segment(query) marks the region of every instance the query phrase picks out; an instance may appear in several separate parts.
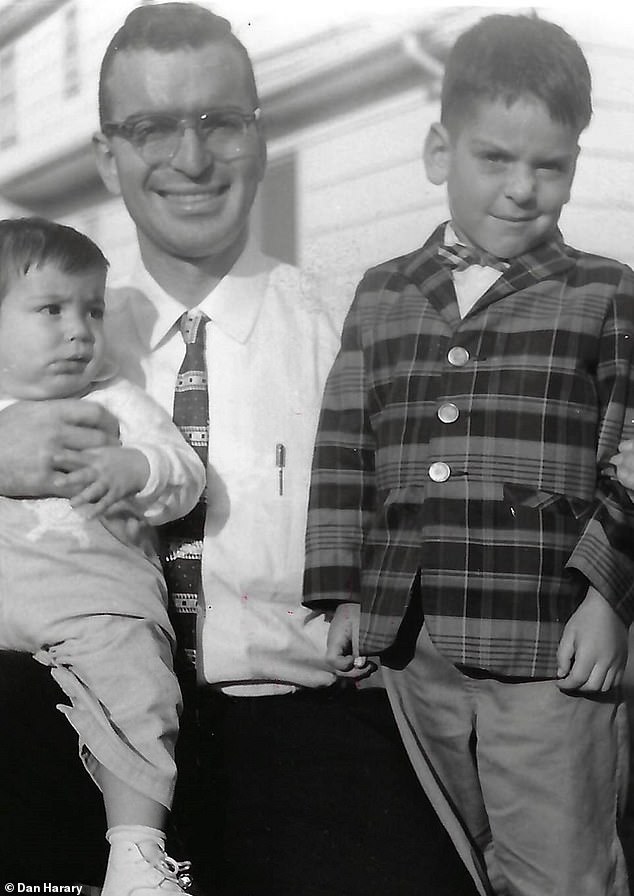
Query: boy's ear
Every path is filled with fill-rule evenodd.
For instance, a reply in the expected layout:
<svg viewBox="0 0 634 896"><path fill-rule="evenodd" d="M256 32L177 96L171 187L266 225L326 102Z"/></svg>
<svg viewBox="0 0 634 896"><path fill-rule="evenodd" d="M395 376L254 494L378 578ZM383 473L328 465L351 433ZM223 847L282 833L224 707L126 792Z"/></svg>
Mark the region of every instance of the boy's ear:
<svg viewBox="0 0 634 896"><path fill-rule="evenodd" d="M96 166L104 184L110 193L117 195L121 193L117 168L113 153L108 140L101 132L96 132L93 136L92 143Z"/></svg>
<svg viewBox="0 0 634 896"><path fill-rule="evenodd" d="M442 185L447 179L450 165L451 147L450 137L446 127L439 123L433 123L430 128L425 141L423 155L424 164L428 180L435 185Z"/></svg>

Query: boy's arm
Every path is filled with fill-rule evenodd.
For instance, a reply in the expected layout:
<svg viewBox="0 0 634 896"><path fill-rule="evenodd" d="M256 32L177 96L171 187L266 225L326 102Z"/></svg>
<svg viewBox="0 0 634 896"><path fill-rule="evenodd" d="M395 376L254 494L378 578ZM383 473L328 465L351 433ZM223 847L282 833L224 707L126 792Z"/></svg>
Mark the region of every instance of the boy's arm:
<svg viewBox="0 0 634 896"><path fill-rule="evenodd" d="M628 439L621 442L618 447L618 453L609 460L615 468L617 478L630 492L630 497L632 497L632 491L634 491L634 439Z"/></svg>
<svg viewBox="0 0 634 896"><path fill-rule="evenodd" d="M606 600L590 585L586 598L567 623L558 648L558 685L563 691L604 692L621 683L627 659L628 647L627 628Z"/></svg>
<svg viewBox="0 0 634 896"><path fill-rule="evenodd" d="M375 444L367 407L367 387L364 364L362 321L363 283L359 289L344 324L341 347L327 381L316 439L309 499L304 584L304 604L314 609L334 612L339 604L359 603L360 598L361 559L364 537L375 503L374 460ZM334 667L338 665L334 658L348 656L348 633L339 631L341 615L337 614L329 647L330 658Z"/></svg>
<svg viewBox="0 0 634 896"><path fill-rule="evenodd" d="M136 503L149 523L156 526L185 515L195 506L205 486L205 468L195 452L187 443L166 412L141 389L123 380L105 401L119 417L121 446L118 458L106 449L93 451L93 462L99 473L99 480L103 486L110 477L117 490L127 490L127 496L135 495ZM91 495L90 489L75 502L75 506L90 500L94 509L94 498L107 503L99 505L98 514L115 502L113 488L104 496L98 497L99 485ZM117 475L116 468L119 462L122 466ZM93 400L100 400L97 392Z"/></svg>
<svg viewBox="0 0 634 896"><path fill-rule="evenodd" d="M357 680L368 677L377 668L376 664L359 655L359 641L360 607L359 603L341 603L337 607L330 623L327 640L326 663L327 667L339 677L351 678Z"/></svg>
<svg viewBox="0 0 634 896"><path fill-rule="evenodd" d="M597 433L597 482L594 505L567 564L569 568L576 569L610 606L626 627L634 620L634 506L626 489L613 475L611 461L621 441L634 437L634 275L629 268L622 266L621 278L604 321L598 361L594 375L599 413Z"/></svg>
<svg viewBox="0 0 634 896"><path fill-rule="evenodd" d="M0 494L9 497L71 497L91 479L86 475L84 450L118 443L118 420L103 407L72 399L39 401L22 401L14 403L0 411Z"/></svg>

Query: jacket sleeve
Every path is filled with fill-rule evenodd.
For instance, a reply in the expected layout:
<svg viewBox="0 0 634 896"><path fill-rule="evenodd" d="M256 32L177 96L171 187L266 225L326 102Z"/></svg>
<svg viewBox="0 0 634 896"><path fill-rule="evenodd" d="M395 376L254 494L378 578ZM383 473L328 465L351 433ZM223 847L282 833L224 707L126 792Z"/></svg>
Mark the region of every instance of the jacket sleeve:
<svg viewBox="0 0 634 896"><path fill-rule="evenodd" d="M150 475L144 489L134 497L148 523L156 526L184 516L195 506L205 486L206 472L195 451L187 443L167 413L142 390L131 383L125 383L125 391L122 404L114 410L120 422L120 439L123 446L137 449L145 455L150 467Z"/></svg>
<svg viewBox="0 0 634 896"><path fill-rule="evenodd" d="M363 339L363 282L358 290L344 324L341 346L326 383L315 446L309 497L304 584L304 604L319 609L332 607L342 602L358 602L360 598L360 578L364 531L375 502L375 445L367 405L367 387Z"/></svg>
<svg viewBox="0 0 634 896"><path fill-rule="evenodd" d="M627 491L613 475L610 459L617 451L620 440L634 438L634 275L629 268L625 268L603 327L600 352L596 375L599 422L597 437L597 485L593 509L567 565L579 571L605 598L627 626L634 620L634 506Z"/></svg>

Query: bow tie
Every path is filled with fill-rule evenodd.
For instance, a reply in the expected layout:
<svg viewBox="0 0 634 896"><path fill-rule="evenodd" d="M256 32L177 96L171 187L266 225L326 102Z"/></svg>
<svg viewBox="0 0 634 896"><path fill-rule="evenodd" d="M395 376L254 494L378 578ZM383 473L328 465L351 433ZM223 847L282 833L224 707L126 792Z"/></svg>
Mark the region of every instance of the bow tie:
<svg viewBox="0 0 634 896"><path fill-rule="evenodd" d="M439 260L443 264L456 271L461 271L466 270L469 266L476 265L490 267L503 272L507 271L510 267L510 263L494 256L491 254L473 247L468 247L460 244L456 244L451 246L439 246L438 251Z"/></svg>

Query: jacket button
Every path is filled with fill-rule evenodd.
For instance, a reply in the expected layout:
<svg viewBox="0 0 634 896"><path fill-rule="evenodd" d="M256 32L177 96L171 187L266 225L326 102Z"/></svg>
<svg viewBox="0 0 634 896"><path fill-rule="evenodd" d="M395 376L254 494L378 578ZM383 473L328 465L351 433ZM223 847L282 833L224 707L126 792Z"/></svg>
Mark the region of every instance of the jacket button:
<svg viewBox="0 0 634 896"><path fill-rule="evenodd" d="M453 403L449 402L440 406L437 412L437 416L441 422L448 424L455 422L459 416L459 408Z"/></svg>
<svg viewBox="0 0 634 896"><path fill-rule="evenodd" d="M460 346L454 346L448 351L447 358L450 364L454 366L463 366L470 360L470 354L468 350Z"/></svg>
<svg viewBox="0 0 634 896"><path fill-rule="evenodd" d="M435 462L429 467L428 474L430 479L435 482L445 482L450 477L451 471L449 465L444 462Z"/></svg>

